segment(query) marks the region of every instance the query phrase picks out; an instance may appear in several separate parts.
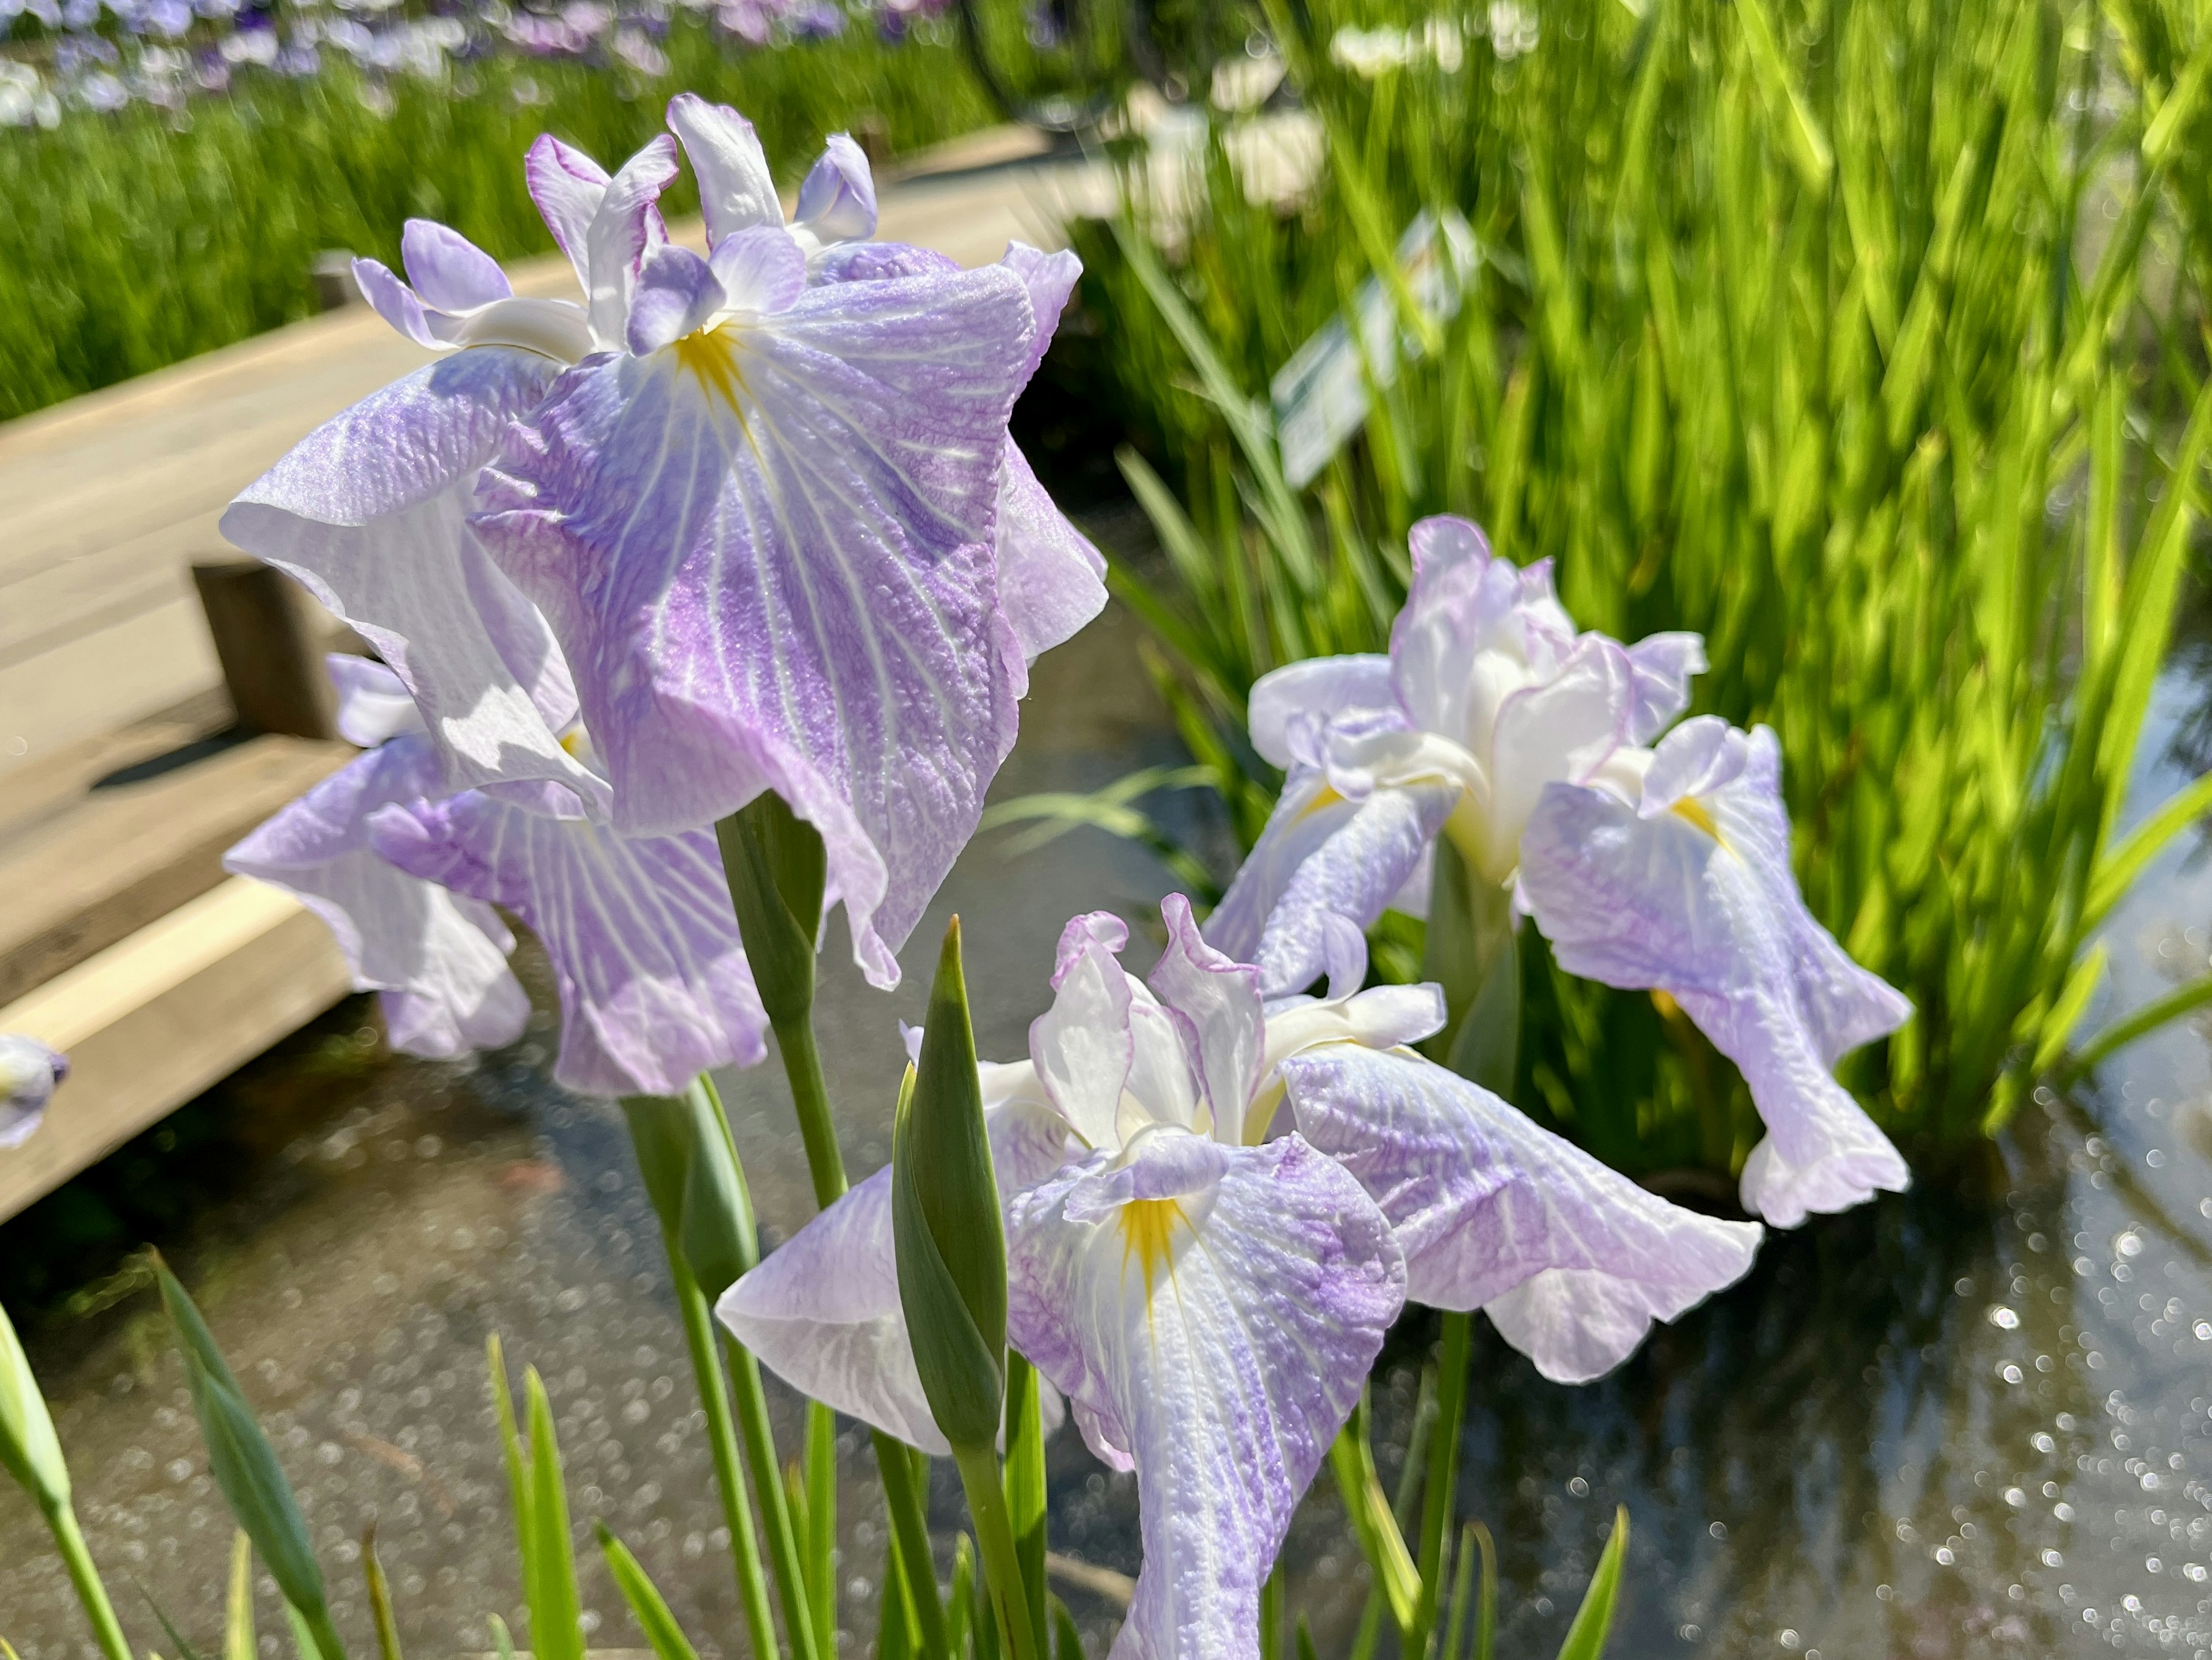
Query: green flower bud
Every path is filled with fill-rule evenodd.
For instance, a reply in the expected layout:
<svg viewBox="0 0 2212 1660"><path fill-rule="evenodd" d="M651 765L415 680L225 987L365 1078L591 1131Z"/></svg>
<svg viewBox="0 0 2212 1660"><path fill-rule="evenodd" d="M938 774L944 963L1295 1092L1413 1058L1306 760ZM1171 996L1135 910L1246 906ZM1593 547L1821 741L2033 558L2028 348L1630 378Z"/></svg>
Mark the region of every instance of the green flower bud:
<svg viewBox="0 0 2212 1660"><path fill-rule="evenodd" d="M716 833L746 955L766 1012L778 1027L805 1020L811 1012L816 980L816 961L826 880L826 852L818 830L796 816L784 800L772 791L764 791L750 804L717 823Z"/></svg>
<svg viewBox="0 0 2212 1660"><path fill-rule="evenodd" d="M956 918L948 931L933 989L919 1064L908 1072L898 1107L894 1135L893 1227L902 1304L924 1392L938 1425L956 1450L995 1447L1006 1386L1006 1268L1002 1214L983 1116Z"/></svg>
<svg viewBox="0 0 2212 1660"><path fill-rule="evenodd" d="M757 1233L748 1192L720 1106L703 1077L678 1097L624 1097L623 1104L647 1190L672 1249L679 1252L710 1303L757 1262Z"/></svg>

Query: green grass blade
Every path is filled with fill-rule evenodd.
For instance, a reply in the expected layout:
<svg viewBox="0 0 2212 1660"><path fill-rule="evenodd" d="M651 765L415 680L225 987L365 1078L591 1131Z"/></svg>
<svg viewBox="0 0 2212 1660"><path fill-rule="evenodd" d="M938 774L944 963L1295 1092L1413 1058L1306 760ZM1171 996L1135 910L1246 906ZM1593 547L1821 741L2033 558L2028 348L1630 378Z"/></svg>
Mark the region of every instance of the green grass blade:
<svg viewBox="0 0 2212 1660"><path fill-rule="evenodd" d="M2095 927L2127 891L2174 835L2212 812L2212 772L2209 772L2173 794L2160 807L2107 852L2091 882L2081 924L2085 928Z"/></svg>
<svg viewBox="0 0 2212 1660"><path fill-rule="evenodd" d="M380 1660L403 1660L388 1584L375 1549L375 1529L372 1523L364 1532L362 1546L363 1569Z"/></svg>
<svg viewBox="0 0 2212 1660"><path fill-rule="evenodd" d="M174 1624L161 1604L142 1586L141 1595L179 1657L179 1660L202 1660L199 1651Z"/></svg>
<svg viewBox="0 0 2212 1660"><path fill-rule="evenodd" d="M1629 1517L1625 1505L1617 1507L1613 1528L1582 1603L1559 1652L1559 1660L1599 1660L1610 1632L1621 1579L1629 1531Z"/></svg>
<svg viewBox="0 0 2212 1660"><path fill-rule="evenodd" d="M2069 1069L2083 1073L2095 1067L2120 1049L2144 1037L2172 1021L2212 1003L2212 974L2182 985L2102 1030L2071 1057Z"/></svg>
<svg viewBox="0 0 2212 1660"><path fill-rule="evenodd" d="M818 1402L808 1404L805 1472L807 1493L806 1535L815 1629L823 1642L834 1647L838 1625L836 1550L837 1524L836 1443L835 1414Z"/></svg>
<svg viewBox="0 0 2212 1660"><path fill-rule="evenodd" d="M1330 1461L1343 1502L1393 1620L1401 1632L1413 1630L1417 1618L1420 1589L1419 1575L1400 1529L1389 1500L1382 1489L1367 1437L1364 1400L1331 1445Z"/></svg>
<svg viewBox="0 0 2212 1660"><path fill-rule="evenodd" d="M1440 1660L1459 1660L1464 1651L1478 1554L1478 1523L1470 1522L1462 1530L1457 1546L1442 1649L1438 1651Z"/></svg>
<svg viewBox="0 0 2212 1660"><path fill-rule="evenodd" d="M610 1572L658 1660L699 1660L696 1653L645 1569L603 1522L595 1523L596 1535Z"/></svg>
<svg viewBox="0 0 2212 1660"><path fill-rule="evenodd" d="M561 1457L550 1401L539 1374L533 1366L525 1371L526 1418L528 1432L528 1479L531 1514L525 1553L530 1565L525 1580L537 1591L531 1608L532 1660L584 1660L585 1648Z"/></svg>
<svg viewBox="0 0 2212 1660"><path fill-rule="evenodd" d="M224 1647L224 1660L258 1660L252 1578L252 1551L250 1539L241 1529L234 1534L227 1588Z"/></svg>
<svg viewBox="0 0 2212 1660"><path fill-rule="evenodd" d="M2069 1040L2101 983L2108 957L2106 947L2100 942L2076 963L2052 1008L2041 1022L2038 1047L2031 1064L2031 1072L2039 1075L2058 1061Z"/></svg>

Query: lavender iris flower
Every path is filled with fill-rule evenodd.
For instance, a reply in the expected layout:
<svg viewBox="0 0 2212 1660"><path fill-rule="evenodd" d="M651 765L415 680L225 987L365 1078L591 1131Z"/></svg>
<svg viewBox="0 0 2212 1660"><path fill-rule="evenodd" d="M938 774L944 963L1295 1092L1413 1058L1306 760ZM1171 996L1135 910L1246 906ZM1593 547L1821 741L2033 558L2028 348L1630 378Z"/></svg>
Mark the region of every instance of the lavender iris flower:
<svg viewBox="0 0 2212 1660"><path fill-rule="evenodd" d="M514 943L494 905L518 914L537 933L553 965L563 1018L556 1081L586 1094L675 1093L703 1069L761 1060L767 1023L744 959L711 832L629 839L594 821L574 791L551 781L449 793L416 708L397 675L378 663L333 659L343 693L340 717L348 739L376 746L282 812L230 852L227 866L291 891L330 924L362 989L380 990L394 1047L441 1058L514 1041L530 1010L504 959Z"/></svg>
<svg viewBox="0 0 2212 1660"><path fill-rule="evenodd" d="M39 1128L56 1088L69 1074L67 1058L33 1038L13 1033L0 1033L0 1152L21 1146Z"/></svg>
<svg viewBox="0 0 2212 1660"><path fill-rule="evenodd" d="M1652 1317L1668 1318L1746 1270L1760 1230L1694 1215L1645 1193L1486 1093L1402 1049L1443 1021L1435 988L1380 988L1343 999L1262 1002L1259 973L1206 946L1179 895L1165 902L1170 944L1147 984L1120 968L1127 929L1103 913L1071 921L1058 950L1053 1007L1032 1025L1028 1062L981 1067L986 1115L1008 1218L1009 1339L1066 1398L1092 1450L1139 1479L1146 1566L1116 1653L1188 1656L1255 1653L1257 1595L1297 1502L1352 1405L1405 1295L1490 1313L1550 1377L1580 1380L1611 1368L1638 1343ZM726 1292L720 1316L768 1365L809 1395L935 1452L945 1450L920 1389L899 1304L887 1171L878 1171Z"/></svg>
<svg viewBox="0 0 2212 1660"><path fill-rule="evenodd" d="M1832 1074L1841 1055L1900 1026L1911 1010L1901 994L1855 964L1806 909L1790 870L1789 820L1781 798L1779 744L1764 726L1747 734L1714 717L1698 717L1669 733L1652 750L1622 754L1595 787L1548 789L1532 817L1522 842L1522 888L1562 968L1611 986L1665 990L1742 1073L1769 1132L1752 1151L1741 1179L1744 1205L1784 1227L1908 1185L1910 1176L1898 1152Z"/></svg>
<svg viewBox="0 0 2212 1660"><path fill-rule="evenodd" d="M1424 520L1411 534L1416 578L1388 654L1296 663L1255 683L1249 702L1253 743L1289 774L1274 813L1206 929L1214 945L1256 962L1270 994L1294 993L1325 974L1334 986L1358 985L1366 969L1365 930L1389 908L1427 912L1431 844L1446 836L1475 880L1511 888L1567 970L1621 988L1666 989L1743 1073L1771 1136L1755 1150L1742 1180L1746 1207L1783 1226L1906 1184L1896 1150L1832 1076L1840 1055L1899 1026L1911 1011L1902 996L1853 964L1805 909L1791 873L1774 741L1700 719L1650 746L1687 704L1689 678L1705 666L1701 642L1690 634L1656 635L1631 648L1576 629L1554 595L1547 562L1522 570L1493 556L1474 525L1449 518Z"/></svg>
<svg viewBox="0 0 2212 1660"><path fill-rule="evenodd" d="M582 713L609 769L616 825L630 833L672 833L706 826L772 789L822 834L861 968L879 986L896 982L894 955L977 822L984 789L1012 744L1028 659L1094 613L1103 597L1095 570L1079 561L1046 579L1042 603L1008 603L1020 584L1001 577L1001 502L1008 489L1007 413L1044 348L1073 265L1024 254L975 271L863 258L809 277L825 246L872 228L873 198L857 148L836 146L800 194L809 220L787 227L757 137L736 112L687 95L672 101L668 118L698 174L711 257L659 242L640 251L617 352L594 355L561 377L533 413L512 421L471 523L503 570L543 611L574 670Z"/></svg>
<svg viewBox="0 0 2212 1660"><path fill-rule="evenodd" d="M506 965L514 939L491 907L404 874L380 857L370 845L369 818L385 806L442 791L441 769L415 704L392 671L363 658L332 657L331 669L340 687L340 732L366 752L256 830L226 854L225 867L289 891L325 921L351 969L356 990L379 992L392 1044L404 1052L440 1059L512 1043L520 1035L529 1013L529 1000Z"/></svg>

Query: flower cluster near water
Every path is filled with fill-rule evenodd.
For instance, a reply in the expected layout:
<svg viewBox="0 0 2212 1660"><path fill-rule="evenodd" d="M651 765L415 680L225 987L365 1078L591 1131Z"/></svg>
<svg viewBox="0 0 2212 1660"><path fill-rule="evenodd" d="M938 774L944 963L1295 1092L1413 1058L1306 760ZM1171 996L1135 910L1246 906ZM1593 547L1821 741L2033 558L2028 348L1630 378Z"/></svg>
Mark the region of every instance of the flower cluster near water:
<svg viewBox="0 0 2212 1660"><path fill-rule="evenodd" d="M492 57L575 60L649 81L671 73L664 43L674 21L689 15L740 49L767 50L870 27L890 41L906 38L915 27L936 28L951 0L558 0L558 3L513 3L501 0L418 10L398 0L286 0L283 4L240 0L0 0L0 126L55 127L71 112L102 113L137 102L180 112L191 98L239 91L258 75L307 79L342 61L362 73L361 96L372 109L390 107L386 82L403 76L467 93L469 65Z"/></svg>
<svg viewBox="0 0 2212 1660"><path fill-rule="evenodd" d="M1261 1591L1287 1529L1407 1300L1490 1321L1548 1377L1586 1382L1750 1266L1762 1225L1699 1214L1644 1190L1510 1104L1520 919L1530 917L1568 971L1668 994L1744 1072L1769 1131L1743 1171L1745 1209L1783 1226L1905 1183L1903 1162L1831 1073L1837 1058L1910 1012L1811 920L1792 880L1772 738L1683 714L1705 657L1694 635L1621 643L1574 627L1542 567L1516 569L1464 520L1429 520L1413 531L1414 585L1387 654L1295 663L1254 688L1251 740L1290 775L1269 827L1211 919L1170 895L1164 953L1143 981L1123 970L1127 927L1104 912L1068 921L1024 1059L974 1061L954 940L915 1053L938 1140L896 1161L847 1192L830 1133L821 1215L763 1262L734 1221L702 1287L744 1353L897 1443L960 1457L995 1595L1010 1596L989 1457L1001 1401L954 1401L947 1377L1001 1386L1011 1343L1104 1462L1137 1476L1146 1557L1117 1653L1255 1654ZM839 904L854 960L878 988L978 822L1036 660L1103 609L1104 561L1042 489L1007 427L1079 274L1076 259L1020 246L974 271L920 247L877 241L874 181L857 145L833 137L787 218L755 131L737 112L683 94L659 134L615 170L548 136L527 156L529 189L577 280L574 301L516 296L496 261L442 224L410 221L399 271L356 262L369 304L434 360L319 428L232 504L223 533L302 582L377 654L335 660L344 733L362 754L232 850L229 868L284 887L325 919L400 1049L443 1057L513 1041L528 1016L505 914L529 925L551 959L563 1018L556 1078L576 1091L623 1098L678 1266L701 1219L743 1209L702 1073L761 1061L774 1025L801 1106L814 952ZM1390 907L1426 915L1437 984L1369 986L1366 931ZM686 159L699 185L706 252L673 241L658 204ZM32 1045L9 1088L40 1108L59 1068ZM975 1165L963 1199L938 1187L968 1131ZM958 1224L915 1231L925 1185ZM1003 1231L1003 1255L941 1258Z"/></svg>

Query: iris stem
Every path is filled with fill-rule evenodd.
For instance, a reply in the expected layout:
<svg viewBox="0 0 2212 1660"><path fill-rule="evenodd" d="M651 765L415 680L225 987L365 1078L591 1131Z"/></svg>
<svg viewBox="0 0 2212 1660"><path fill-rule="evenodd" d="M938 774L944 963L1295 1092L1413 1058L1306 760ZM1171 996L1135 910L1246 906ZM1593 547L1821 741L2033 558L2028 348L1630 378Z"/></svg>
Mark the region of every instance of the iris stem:
<svg viewBox="0 0 2212 1660"><path fill-rule="evenodd" d="M765 1657L776 1653L775 1630L757 1538L739 1467L739 1450L724 1374L716 1352L713 1316L705 1295L673 1241L664 1232L664 1240L691 1362L707 1422L709 1444L726 1523L729 1526L737 1582L755 1655Z"/></svg>
<svg viewBox="0 0 2212 1660"><path fill-rule="evenodd" d="M803 1018L772 1023L793 1100L818 1208L826 1208L848 1190L848 1184L837 1139L812 1020L811 1002Z"/></svg>
<svg viewBox="0 0 2212 1660"><path fill-rule="evenodd" d="M996 1453L988 1446L956 1447L953 1455L963 1481L1002 1639L1012 1660L1038 1660L1030 1624L1026 1615L1026 1594Z"/></svg>
<svg viewBox="0 0 2212 1660"><path fill-rule="evenodd" d="M79 1598L107 1660L135 1660L71 1505L65 1499L46 1511L46 1518Z"/></svg>
<svg viewBox="0 0 2212 1660"><path fill-rule="evenodd" d="M927 1462L895 1437L877 1430L873 1438L890 1521L897 1541L899 1558L919 1627L919 1647L926 1660L950 1660L951 1653L943 1603L937 1584L921 1477L926 1472Z"/></svg>
<svg viewBox="0 0 2212 1660"><path fill-rule="evenodd" d="M784 1614L786 1631L793 1660L818 1660L821 1652L813 1626L811 1606L779 1468L761 1374L755 1356L725 1329L720 1334L726 1348L744 1456L770 1548L770 1560Z"/></svg>

